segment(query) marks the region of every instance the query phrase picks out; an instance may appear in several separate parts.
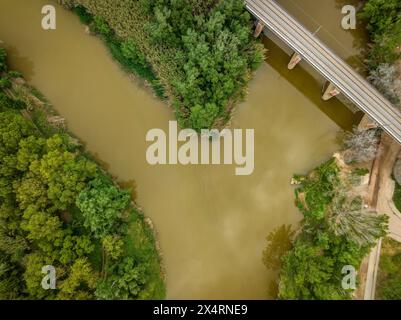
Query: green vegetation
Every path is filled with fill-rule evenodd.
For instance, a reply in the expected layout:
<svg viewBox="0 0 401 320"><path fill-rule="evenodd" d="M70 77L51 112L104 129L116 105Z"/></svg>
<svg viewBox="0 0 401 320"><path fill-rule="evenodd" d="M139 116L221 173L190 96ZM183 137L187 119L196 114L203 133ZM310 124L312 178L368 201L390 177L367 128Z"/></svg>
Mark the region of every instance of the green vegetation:
<svg viewBox="0 0 401 320"><path fill-rule="evenodd" d="M93 17L83 6L78 6L73 9L78 15L83 23L90 25L91 31L100 36L108 47L113 58L120 63L124 70L129 73L132 73L146 80L152 87L157 96L163 99L165 98L164 90L157 79L150 64L147 61L145 56L138 48L133 41L129 40L125 41L121 40L109 26L105 20L97 16Z"/></svg>
<svg viewBox="0 0 401 320"><path fill-rule="evenodd" d="M189 127L199 129L222 126L229 119L235 103L244 96L247 83L251 77L251 73L256 69L263 59L264 53L263 46L252 37L252 22L250 14L246 11L242 0L112 0L69 0L62 3L68 7L73 9L90 28L104 39L111 51L114 58L120 62L126 69L146 79L152 84L159 96L165 95L172 103L181 127Z"/></svg>
<svg viewBox="0 0 401 320"><path fill-rule="evenodd" d="M301 186L296 191L296 204L303 214L302 228L293 243L293 247L282 259L283 264L280 275L279 292L279 299L350 299L352 290L344 290L340 284L343 277L342 268L347 265L353 265L357 270L363 258L374 244L376 240L386 234L387 217L363 211L361 199L357 197L350 197L348 191L350 187L350 182L341 176L335 160L332 159L311 172L308 176L303 177Z"/></svg>
<svg viewBox="0 0 401 320"><path fill-rule="evenodd" d="M397 242L389 238L385 238L382 242L382 246L379 269L378 275L377 294L377 299L388 300L401 300L401 245Z"/></svg>
<svg viewBox="0 0 401 320"><path fill-rule="evenodd" d="M47 102L38 99L39 93L13 79L17 74L8 72L5 51L0 48L1 83L5 84L0 93L0 281L0 299L159 299L164 297L165 289L153 232L137 208L131 203L129 190L121 190L112 180L86 153L82 146L63 129L47 122L53 115ZM42 267L48 265L55 266L57 275L57 290L43 290L41 283L43 278Z"/></svg>

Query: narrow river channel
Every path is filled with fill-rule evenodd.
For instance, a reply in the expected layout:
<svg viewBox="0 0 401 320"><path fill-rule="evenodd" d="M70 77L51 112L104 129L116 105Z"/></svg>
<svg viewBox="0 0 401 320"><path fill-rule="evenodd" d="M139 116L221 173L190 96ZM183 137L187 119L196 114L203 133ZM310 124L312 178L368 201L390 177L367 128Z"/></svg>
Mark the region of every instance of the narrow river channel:
<svg viewBox="0 0 401 320"><path fill-rule="evenodd" d="M11 67L24 73L27 80L44 94L67 121L71 130L87 144L89 150L108 166L109 170L122 181L135 180L138 202L153 221L158 233L167 275L167 298L207 298L258 299L271 298L268 292L269 283L277 276L274 272L266 270L262 262L262 252L266 243L265 238L273 229L284 224L297 224L302 217L294 205L293 188L289 185L292 173L304 173L330 156L337 146L335 140L340 128L349 128L358 117L336 99L324 104L320 98L321 77L305 71L302 66L291 72L287 70L288 56L277 44L265 39L266 46L269 50L267 62L258 71L250 86L247 101L238 106L232 124L233 128L255 128L255 170L252 176L235 176L234 166L149 166L145 158L146 147L145 134L152 128L168 129L168 121L174 119L171 110L136 82L129 79L111 59L102 42L95 37L87 35L77 17L62 8L57 6L57 31L45 31L41 29L41 8L51 0L0 0L0 38L9 51ZM296 4L301 2L307 13L324 26L321 34L339 50L344 58L350 58L359 52L357 43L363 41L362 35L345 31L340 28L341 0L282 1L283 5L294 9L293 13L307 25L310 18L297 11ZM331 39L330 32L336 35L336 39Z"/></svg>

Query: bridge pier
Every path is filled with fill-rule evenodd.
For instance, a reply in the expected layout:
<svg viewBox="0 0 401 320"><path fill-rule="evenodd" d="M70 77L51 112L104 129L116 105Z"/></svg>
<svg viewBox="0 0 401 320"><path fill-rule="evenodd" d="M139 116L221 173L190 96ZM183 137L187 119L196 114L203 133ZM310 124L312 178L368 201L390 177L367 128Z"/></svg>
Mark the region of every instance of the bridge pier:
<svg viewBox="0 0 401 320"><path fill-rule="evenodd" d="M258 22L255 29L254 36L256 38L258 38L260 34L261 34L264 29L265 26L262 21L258 20Z"/></svg>
<svg viewBox="0 0 401 320"><path fill-rule="evenodd" d="M325 102L326 101L340 94L341 92L340 90L336 88L334 84L328 81L327 81L323 88L324 92L322 98Z"/></svg>
<svg viewBox="0 0 401 320"><path fill-rule="evenodd" d="M298 63L302 61L302 59L301 55L296 52L294 52L288 65L288 69L291 70L293 70Z"/></svg>

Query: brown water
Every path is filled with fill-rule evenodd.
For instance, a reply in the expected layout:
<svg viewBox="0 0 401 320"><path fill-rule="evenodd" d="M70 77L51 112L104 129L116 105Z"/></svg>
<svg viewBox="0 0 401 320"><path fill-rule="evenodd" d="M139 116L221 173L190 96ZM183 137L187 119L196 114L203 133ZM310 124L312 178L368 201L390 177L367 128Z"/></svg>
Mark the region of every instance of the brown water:
<svg viewBox="0 0 401 320"><path fill-rule="evenodd" d="M70 129L86 142L89 149L108 165L111 172L124 181L135 179L137 186L138 201L155 223L161 245L167 276L167 298L233 298L262 299L268 297L269 282L275 278L274 273L266 270L261 261L266 235L275 228L284 224L297 224L301 217L294 205L293 189L289 184L293 172L304 173L327 158L336 148L335 137L340 127L349 128L356 117L336 99L324 104L320 98L319 78L309 74L300 68L288 73L286 66L289 57L270 40L266 40L270 58L259 70L250 85L247 102L239 105L232 124L233 128L255 128L255 170L253 175L245 177L234 176L234 166L151 166L146 163L145 154L146 149L145 136L149 129L160 128L167 130L169 120L173 119L173 113L146 90L129 79L110 58L107 51L99 40L84 33L84 27L72 13L57 7L57 31L45 31L41 29L41 7L49 2L44 0L0 0L0 40L4 41L11 54L10 61L12 67L21 71L30 82L46 95L56 108L68 121ZM310 14L319 16L322 8L307 7ZM331 12L336 10L333 0L325 0ZM323 22L331 23L335 16L328 12ZM344 43L352 51L352 40ZM335 28L333 32L340 34L346 32Z"/></svg>

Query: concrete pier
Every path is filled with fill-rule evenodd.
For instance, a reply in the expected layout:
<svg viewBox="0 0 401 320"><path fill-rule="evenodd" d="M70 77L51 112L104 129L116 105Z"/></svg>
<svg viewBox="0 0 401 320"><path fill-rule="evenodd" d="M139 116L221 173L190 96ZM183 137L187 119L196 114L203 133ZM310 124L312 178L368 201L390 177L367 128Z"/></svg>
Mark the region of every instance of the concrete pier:
<svg viewBox="0 0 401 320"><path fill-rule="evenodd" d="M264 29L265 25L259 20L257 24L255 29L254 36L256 38L258 38Z"/></svg>
<svg viewBox="0 0 401 320"><path fill-rule="evenodd" d="M297 65L302 61L302 59L301 55L296 52L294 52L288 65L288 69L291 70L293 70L296 66Z"/></svg>
<svg viewBox="0 0 401 320"><path fill-rule="evenodd" d="M324 92L322 98L322 99L326 101L340 94L341 92L340 90L336 88L334 84L328 81L325 85L324 88Z"/></svg>

